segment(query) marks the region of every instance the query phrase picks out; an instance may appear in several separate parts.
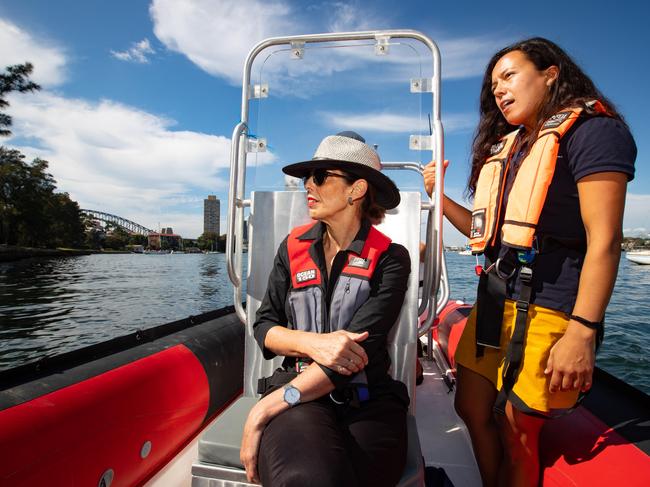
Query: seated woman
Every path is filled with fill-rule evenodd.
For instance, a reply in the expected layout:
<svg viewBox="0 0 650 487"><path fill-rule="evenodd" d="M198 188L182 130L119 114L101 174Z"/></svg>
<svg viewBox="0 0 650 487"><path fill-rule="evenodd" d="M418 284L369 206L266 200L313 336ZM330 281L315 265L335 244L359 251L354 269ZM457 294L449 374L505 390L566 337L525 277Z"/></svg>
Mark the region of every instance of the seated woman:
<svg viewBox="0 0 650 487"><path fill-rule="evenodd" d="M264 396L251 411L244 427L241 456L249 480L268 486L394 486L399 481L405 465L407 446L406 416L409 400L406 386L388 375L390 360L386 339L400 313L410 271L410 259L406 248L392 242L371 225L382 221L385 211L399 205L400 196L395 184L382 173L379 155L355 132L343 132L323 139L312 160L283 167L284 173L304 179L310 217L317 221L294 229L281 244L276 255L266 294L257 314L253 332L267 359L280 355L285 357L283 365L272 377L261 380Z"/></svg>

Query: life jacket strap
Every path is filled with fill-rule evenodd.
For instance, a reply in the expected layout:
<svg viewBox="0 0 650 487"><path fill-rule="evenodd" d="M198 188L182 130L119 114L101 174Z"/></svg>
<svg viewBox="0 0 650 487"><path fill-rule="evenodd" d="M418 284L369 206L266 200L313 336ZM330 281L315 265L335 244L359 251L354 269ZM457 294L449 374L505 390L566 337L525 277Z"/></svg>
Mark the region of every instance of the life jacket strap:
<svg viewBox="0 0 650 487"><path fill-rule="evenodd" d="M519 273L521 281L521 292L516 304L517 311L513 333L508 348L502 378L502 387L498 394L493 408L496 413L505 414L505 408L508 397L514 386L523 361L523 354L525 345L526 325L532 291L533 266L522 266ZM572 411L580 405L588 392L581 392L575 405L559 414L555 414L554 417L559 417ZM597 327L596 352L600 347L604 337L604 326Z"/></svg>
<svg viewBox="0 0 650 487"><path fill-rule="evenodd" d="M320 270L311 257L309 253L313 240L298 238L319 223L314 222L295 228L291 231L287 240L287 248L289 260L290 272L293 288L297 289L321 284L322 279Z"/></svg>
<svg viewBox="0 0 650 487"><path fill-rule="evenodd" d="M502 376L502 387L497 396L494 407L495 412L504 414L509 392L513 389L523 360L523 354L525 342L526 328L527 319L532 292L532 285L533 271L532 266L525 265L520 267L519 274L519 278L521 282L521 288L519 298L516 303L517 310L514 329L506 354L505 363Z"/></svg>

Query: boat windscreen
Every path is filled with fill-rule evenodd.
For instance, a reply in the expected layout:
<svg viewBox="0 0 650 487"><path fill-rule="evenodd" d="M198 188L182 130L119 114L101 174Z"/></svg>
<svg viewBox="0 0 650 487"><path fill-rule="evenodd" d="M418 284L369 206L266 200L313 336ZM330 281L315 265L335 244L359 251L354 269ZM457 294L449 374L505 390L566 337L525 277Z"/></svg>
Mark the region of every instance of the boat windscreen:
<svg viewBox="0 0 650 487"><path fill-rule="evenodd" d="M431 158L431 151L410 150L409 145L411 135L429 136L432 94L426 91L427 77L429 85L433 72L430 52L421 43L399 39L380 45L373 41L315 44L269 48L260 53L253 64L251 78L253 97L249 105L249 135L265 141L265 151L249 153L247 159L246 191L295 189L302 190L302 182L284 176L281 169L285 164L310 159L322 138L346 130L357 131L372 145L376 145L382 161L427 163ZM389 171L388 175L397 183L401 190L422 190L421 178L416 173L408 171ZM424 86L426 92L416 92Z"/></svg>

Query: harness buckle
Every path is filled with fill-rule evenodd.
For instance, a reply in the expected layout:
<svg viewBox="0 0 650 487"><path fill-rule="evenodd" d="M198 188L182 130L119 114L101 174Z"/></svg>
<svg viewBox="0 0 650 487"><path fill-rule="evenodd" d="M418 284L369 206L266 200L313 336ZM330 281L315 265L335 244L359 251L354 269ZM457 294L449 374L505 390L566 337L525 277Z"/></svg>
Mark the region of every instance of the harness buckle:
<svg viewBox="0 0 650 487"><path fill-rule="evenodd" d="M494 264L494 269L498 277L506 281L513 277L517 269L518 268L510 263L506 263L512 266L509 272L503 272L501 268L505 262L500 256Z"/></svg>
<svg viewBox="0 0 650 487"><path fill-rule="evenodd" d="M527 313L529 309L529 304L527 301L517 300L516 303L516 310L524 313Z"/></svg>
<svg viewBox="0 0 650 487"><path fill-rule="evenodd" d="M522 266L520 269L519 274L519 278L521 279L522 283L527 285L531 283L532 281L533 272L531 267L526 266Z"/></svg>

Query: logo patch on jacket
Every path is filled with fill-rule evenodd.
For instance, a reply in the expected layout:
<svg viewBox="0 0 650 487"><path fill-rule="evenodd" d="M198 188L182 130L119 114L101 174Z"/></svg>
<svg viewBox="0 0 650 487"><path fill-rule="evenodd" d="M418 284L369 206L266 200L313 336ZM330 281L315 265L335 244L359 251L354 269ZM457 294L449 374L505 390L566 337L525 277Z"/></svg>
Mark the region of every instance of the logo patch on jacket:
<svg viewBox="0 0 650 487"><path fill-rule="evenodd" d="M371 262L371 259L365 259L361 257L353 257L348 261L348 266L353 267L361 268L364 269L368 269Z"/></svg>
<svg viewBox="0 0 650 487"><path fill-rule="evenodd" d="M506 142L507 141L503 140L491 146L490 150L490 154L493 156L498 154L501 152L505 145Z"/></svg>
<svg viewBox="0 0 650 487"><path fill-rule="evenodd" d="M314 269L311 269L303 271L297 273L296 276L296 283L300 283L312 280L316 278L316 270Z"/></svg>
<svg viewBox="0 0 650 487"><path fill-rule="evenodd" d="M561 112L554 115L549 118L544 124L542 128L544 129L555 128L559 126L570 116L572 112L567 111L565 112Z"/></svg>

